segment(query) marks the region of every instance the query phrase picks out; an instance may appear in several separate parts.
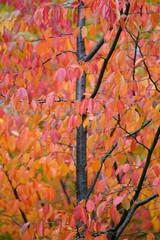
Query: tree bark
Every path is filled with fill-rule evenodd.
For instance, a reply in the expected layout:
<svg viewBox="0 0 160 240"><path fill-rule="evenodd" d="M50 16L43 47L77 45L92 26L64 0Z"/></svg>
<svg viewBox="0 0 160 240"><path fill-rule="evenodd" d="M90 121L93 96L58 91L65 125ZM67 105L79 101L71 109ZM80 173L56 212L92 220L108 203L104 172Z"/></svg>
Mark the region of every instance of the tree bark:
<svg viewBox="0 0 160 240"><path fill-rule="evenodd" d="M83 127L83 123L87 115L83 114L82 119L82 123L79 128L77 128L76 150L76 169L77 199L79 203L81 200L86 198L87 192L87 173L86 169L87 161L86 151L87 137L87 129ZM82 59L85 55L85 45L84 40L81 35L81 30L84 25L85 27L85 18L81 19L81 10L84 6L83 2L80 2L80 4L78 7L78 20L77 27L81 27L77 38L77 55L78 61ZM81 101L84 99L84 94L86 86L86 73L84 72L82 76L76 81L76 100Z"/></svg>

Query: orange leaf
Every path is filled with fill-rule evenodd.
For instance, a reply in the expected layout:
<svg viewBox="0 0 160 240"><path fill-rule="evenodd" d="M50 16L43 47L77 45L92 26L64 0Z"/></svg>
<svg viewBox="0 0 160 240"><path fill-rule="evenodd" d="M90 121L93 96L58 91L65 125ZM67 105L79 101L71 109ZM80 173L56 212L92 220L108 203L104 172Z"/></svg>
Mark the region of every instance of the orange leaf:
<svg viewBox="0 0 160 240"><path fill-rule="evenodd" d="M77 27L74 31L74 35L73 33L74 38L77 38L78 35L80 30L80 27Z"/></svg>
<svg viewBox="0 0 160 240"><path fill-rule="evenodd" d="M147 240L154 240L155 238L153 234L154 233L148 233L147 236Z"/></svg>
<svg viewBox="0 0 160 240"><path fill-rule="evenodd" d="M135 64L135 67L137 67L142 63L145 61L146 57L145 57L138 59Z"/></svg>
<svg viewBox="0 0 160 240"><path fill-rule="evenodd" d="M101 165L101 162L97 160L93 162L95 163L92 164L92 169L96 172L100 169Z"/></svg>
<svg viewBox="0 0 160 240"><path fill-rule="evenodd" d="M47 40L50 36L52 31L52 27L48 28L47 29L44 33L45 40L46 38Z"/></svg>

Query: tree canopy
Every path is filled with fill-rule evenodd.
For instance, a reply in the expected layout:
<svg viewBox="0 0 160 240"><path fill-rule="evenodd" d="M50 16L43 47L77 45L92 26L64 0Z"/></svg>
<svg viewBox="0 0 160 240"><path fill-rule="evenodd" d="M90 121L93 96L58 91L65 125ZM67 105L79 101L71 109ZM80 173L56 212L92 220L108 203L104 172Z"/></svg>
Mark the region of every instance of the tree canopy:
<svg viewBox="0 0 160 240"><path fill-rule="evenodd" d="M62 240L77 239L113 240L124 239L142 239L153 240L160 232L160 146L159 140L160 132L160 27L159 2L155 0L92 0L67 1L27 0L21 1L0 0L0 133L0 239L58 239Z"/></svg>

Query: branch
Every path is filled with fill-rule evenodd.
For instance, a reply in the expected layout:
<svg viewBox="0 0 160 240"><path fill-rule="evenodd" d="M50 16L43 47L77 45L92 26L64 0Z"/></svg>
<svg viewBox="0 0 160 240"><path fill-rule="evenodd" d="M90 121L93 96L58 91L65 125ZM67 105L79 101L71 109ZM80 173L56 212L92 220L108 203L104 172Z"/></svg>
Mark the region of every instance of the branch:
<svg viewBox="0 0 160 240"><path fill-rule="evenodd" d="M148 149L148 153L145 165L142 172L141 177L138 184L137 188L133 197L130 202L130 206L132 206L134 202L138 197L142 187L144 179L145 178L148 167L151 160L151 157L154 149L158 141L158 140L160 133L160 127L159 127L156 133L155 137L151 146L149 150ZM119 230L118 229L124 222L128 214L128 212L126 209L123 214L119 223L115 226L115 230Z"/></svg>
<svg viewBox="0 0 160 240"><path fill-rule="evenodd" d="M94 98L96 95L99 89L100 85L101 84L104 73L109 60L110 60L111 57L114 51L118 41L121 33L122 31L122 27L120 26L117 33L111 48L110 49L110 50L107 56L104 60L104 62L101 69L98 79L98 81L97 82L94 90L90 97L90 98ZM128 2L127 1L126 6L125 15L128 15L129 10L130 6L130 3Z"/></svg>
<svg viewBox="0 0 160 240"><path fill-rule="evenodd" d="M75 168L76 166L76 160L74 155L75 153L76 147L76 143L73 147L72 158L74 162Z"/></svg>
<svg viewBox="0 0 160 240"><path fill-rule="evenodd" d="M134 206L130 211L124 222L120 228L117 232L115 240L119 240L118 239L123 231L126 227L130 221L133 215L138 207L143 205L147 203L158 196L157 194L154 194L149 197L141 201L137 202L136 201Z"/></svg>
<svg viewBox="0 0 160 240"><path fill-rule="evenodd" d="M20 199L17 192L16 188L14 188L10 179L9 178L8 173L4 171L5 174L9 182L14 193L15 198L20 201ZM20 207L19 210L24 221L26 224L28 222L27 218L23 210L22 211Z"/></svg>
<svg viewBox="0 0 160 240"><path fill-rule="evenodd" d="M73 53L77 55L78 54L74 51L70 50L66 50L64 51L57 54L56 53L56 57L64 53L71 52L69 53ZM42 63L42 65L43 65L52 59L53 58L48 58L47 60Z"/></svg>
<svg viewBox="0 0 160 240"><path fill-rule="evenodd" d="M96 54L103 44L104 42L104 34L103 36L100 40L95 46L89 53L89 54L82 59L82 60L86 62L92 59L95 54Z"/></svg>
<svg viewBox="0 0 160 240"><path fill-rule="evenodd" d="M22 226L16 221L14 217L11 216L4 213L1 213L1 215L8 217L12 219L14 223L20 227Z"/></svg>
<svg viewBox="0 0 160 240"><path fill-rule="evenodd" d="M160 92L160 88L159 90L156 84L156 81L155 83L151 76L150 72L147 65L146 64L145 60L143 63L148 74L148 76L151 81L154 85L156 90L159 92ZM133 36L131 32L126 28L126 30L129 34L135 43L138 48L139 48L139 52L140 52L142 59L144 57L141 50L140 46L139 46L137 41Z"/></svg>
<svg viewBox="0 0 160 240"><path fill-rule="evenodd" d="M97 180L101 171L103 164L105 161L110 155L117 146L118 145L118 141L116 141L116 142L111 148L104 156L101 160L101 166L97 173L96 174L92 183L88 191L87 196L86 198L88 199L91 194L93 190ZM122 137L123 138L129 137L132 134L133 135L137 133L148 125L152 120L151 119L145 123L139 128L133 132Z"/></svg>
<svg viewBox="0 0 160 240"><path fill-rule="evenodd" d="M69 206L71 203L71 201L66 190L66 187L62 179L60 179L60 182L65 195L67 199Z"/></svg>
<svg viewBox="0 0 160 240"><path fill-rule="evenodd" d="M144 179L145 178L148 167L151 160L151 157L154 149L158 141L158 140L160 133L160 126L157 131L153 142L149 150L148 149L148 153L145 165L143 169L143 171L141 175L141 177L138 184L137 189L134 195L132 200L131 201L131 206L133 203L137 198L138 197L141 190Z"/></svg>

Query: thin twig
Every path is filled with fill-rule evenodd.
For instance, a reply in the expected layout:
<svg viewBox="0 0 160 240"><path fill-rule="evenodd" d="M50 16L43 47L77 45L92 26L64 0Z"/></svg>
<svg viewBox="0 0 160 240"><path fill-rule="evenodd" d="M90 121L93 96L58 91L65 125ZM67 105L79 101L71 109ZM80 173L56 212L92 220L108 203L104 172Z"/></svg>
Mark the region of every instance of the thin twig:
<svg viewBox="0 0 160 240"><path fill-rule="evenodd" d="M8 217L12 219L14 223L20 227L22 226L16 221L14 217L11 216L4 213L0 213L2 215Z"/></svg>

